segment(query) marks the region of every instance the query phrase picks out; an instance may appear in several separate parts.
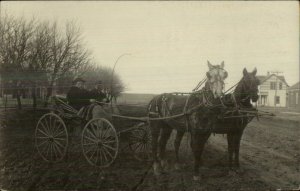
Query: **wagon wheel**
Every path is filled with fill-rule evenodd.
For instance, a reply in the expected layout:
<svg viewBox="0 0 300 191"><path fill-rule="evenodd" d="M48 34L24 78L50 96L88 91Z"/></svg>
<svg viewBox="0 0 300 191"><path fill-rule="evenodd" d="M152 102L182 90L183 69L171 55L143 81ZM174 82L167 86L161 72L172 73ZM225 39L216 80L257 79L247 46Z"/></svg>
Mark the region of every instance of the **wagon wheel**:
<svg viewBox="0 0 300 191"><path fill-rule="evenodd" d="M103 168L110 166L114 161L118 153L118 149L119 145L118 135L115 129L111 123L107 120L103 118L96 118L98 119L93 119L88 122L85 126L82 133L82 138L81 143L84 156L88 162L92 165Z"/></svg>
<svg viewBox="0 0 300 191"><path fill-rule="evenodd" d="M35 145L38 151L38 152L43 159L48 162L57 162L63 159L66 154L68 145L68 134L66 126L62 119L57 115L53 113L47 113L40 118L37 124L35 132Z"/></svg>
<svg viewBox="0 0 300 191"><path fill-rule="evenodd" d="M134 129L130 131L128 139L130 149L133 153L134 158L140 161L150 161L151 157L150 158L151 150L151 144L152 138L149 126L147 123L141 123Z"/></svg>

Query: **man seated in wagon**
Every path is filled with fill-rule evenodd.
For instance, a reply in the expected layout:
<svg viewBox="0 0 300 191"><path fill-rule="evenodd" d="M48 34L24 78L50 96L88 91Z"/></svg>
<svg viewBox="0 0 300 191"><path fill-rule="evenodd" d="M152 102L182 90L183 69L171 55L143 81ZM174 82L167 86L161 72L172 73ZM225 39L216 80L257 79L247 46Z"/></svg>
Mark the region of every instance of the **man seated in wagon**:
<svg viewBox="0 0 300 191"><path fill-rule="evenodd" d="M101 80L100 80L95 83L95 88L90 91L90 96L92 100L92 101L96 101L102 103L108 103L109 101L109 99L106 92L104 91L103 84Z"/></svg>
<svg viewBox="0 0 300 191"><path fill-rule="evenodd" d="M77 78L72 82L72 86L68 92L67 95L68 104L78 111L85 106L90 104L89 98L90 100L90 95L89 91L85 89L85 80L81 78Z"/></svg>
<svg viewBox="0 0 300 191"><path fill-rule="evenodd" d="M101 118L111 119L111 115L108 114L103 107L99 105L100 104L94 101L102 102L104 101L108 102L107 96L101 91L102 87L102 82L97 82L96 85L97 87L91 91L88 91L85 87L85 80L81 78L76 78L73 82L73 84L69 91L68 90L67 96L68 104L78 111L78 115L88 120L92 118Z"/></svg>

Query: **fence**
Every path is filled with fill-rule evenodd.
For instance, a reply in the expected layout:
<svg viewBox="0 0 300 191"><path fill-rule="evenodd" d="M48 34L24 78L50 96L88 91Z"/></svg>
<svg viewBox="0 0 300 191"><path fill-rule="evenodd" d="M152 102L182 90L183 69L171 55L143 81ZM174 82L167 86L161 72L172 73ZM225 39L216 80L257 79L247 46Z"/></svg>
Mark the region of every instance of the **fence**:
<svg viewBox="0 0 300 191"><path fill-rule="evenodd" d="M10 96L3 96L5 97L0 97L0 107L1 109L14 108L18 107L17 99ZM22 107L32 107L33 103L33 100L28 98L21 98L21 103ZM37 107L43 107L45 100L43 99L37 99Z"/></svg>

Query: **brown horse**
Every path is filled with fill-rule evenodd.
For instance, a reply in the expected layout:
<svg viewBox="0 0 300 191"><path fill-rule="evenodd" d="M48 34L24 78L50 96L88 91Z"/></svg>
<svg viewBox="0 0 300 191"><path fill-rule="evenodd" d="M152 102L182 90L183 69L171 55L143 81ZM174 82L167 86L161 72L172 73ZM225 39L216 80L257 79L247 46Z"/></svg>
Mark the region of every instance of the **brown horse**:
<svg viewBox="0 0 300 191"><path fill-rule="evenodd" d="M199 119L197 116L199 108L203 108L203 110L207 110L207 108L213 107L218 104L220 104L220 98L223 94L222 93L224 85L224 79L228 76L227 72L223 68L224 64L213 66L208 61L209 70L207 73L207 81L203 89L188 96L180 96L172 94L162 94L157 96L150 101L148 109L150 118L164 117L168 117L184 113L186 114L180 117L161 120L150 120L150 126L152 137L152 153L154 161L153 166L155 175L159 175L165 164L165 150L167 142L173 129L175 129L179 132L186 132L190 127L193 129L201 129L205 131L206 125L199 124ZM202 149L193 147L195 158L195 172L199 172L198 171ZM203 121L209 116L210 112L205 112L209 115L203 115ZM196 142L199 140L194 140L197 136L192 136L192 142ZM202 146L202 142L197 144ZM206 107L199 107L203 105Z"/></svg>
<svg viewBox="0 0 300 191"><path fill-rule="evenodd" d="M243 77L237 85L233 93L225 95L221 100L222 104L220 108L219 105L215 107L219 108L213 111L210 109L201 108L196 116L197 120L203 128L200 131L197 123L191 123L192 128L190 128L192 137L191 142L191 146L195 155L195 160L200 160L203 149L205 144L211 133L222 134L227 134L228 145L229 161L229 167L232 167L233 155L235 155L234 160L234 167L239 167L239 157L240 141L244 130L248 123L253 119L253 115L248 117L248 116L239 112L239 109L250 110L254 110L250 102L250 100L255 103L258 99L258 89L259 81L256 77L256 67L252 73L248 73L246 69L243 70ZM185 131L177 131L176 138L174 144L175 148L176 162L175 167L179 167L179 159L178 152L181 141ZM194 179L199 179L198 174L197 168L195 168L195 175ZM209 116L206 118L203 116ZM241 117L239 116L244 115Z"/></svg>

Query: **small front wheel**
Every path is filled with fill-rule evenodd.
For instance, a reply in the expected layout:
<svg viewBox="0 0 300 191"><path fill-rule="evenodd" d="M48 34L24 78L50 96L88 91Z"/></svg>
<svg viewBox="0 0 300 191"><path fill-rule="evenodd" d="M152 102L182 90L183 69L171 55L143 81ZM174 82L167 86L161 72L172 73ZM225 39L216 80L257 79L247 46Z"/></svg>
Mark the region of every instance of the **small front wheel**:
<svg viewBox="0 0 300 191"><path fill-rule="evenodd" d="M150 161L151 157L150 158L151 151L150 153L152 137L149 126L147 123L140 123L134 129L130 131L128 139L129 147L133 154L134 158L140 161Z"/></svg>
<svg viewBox="0 0 300 191"><path fill-rule="evenodd" d="M118 149L119 145L118 135L113 125L107 120L103 118L96 118L98 119L93 119L88 122L85 126L82 133L82 139L81 141L83 154L86 159L90 164L98 167L103 168L110 166L115 160L118 153Z"/></svg>

